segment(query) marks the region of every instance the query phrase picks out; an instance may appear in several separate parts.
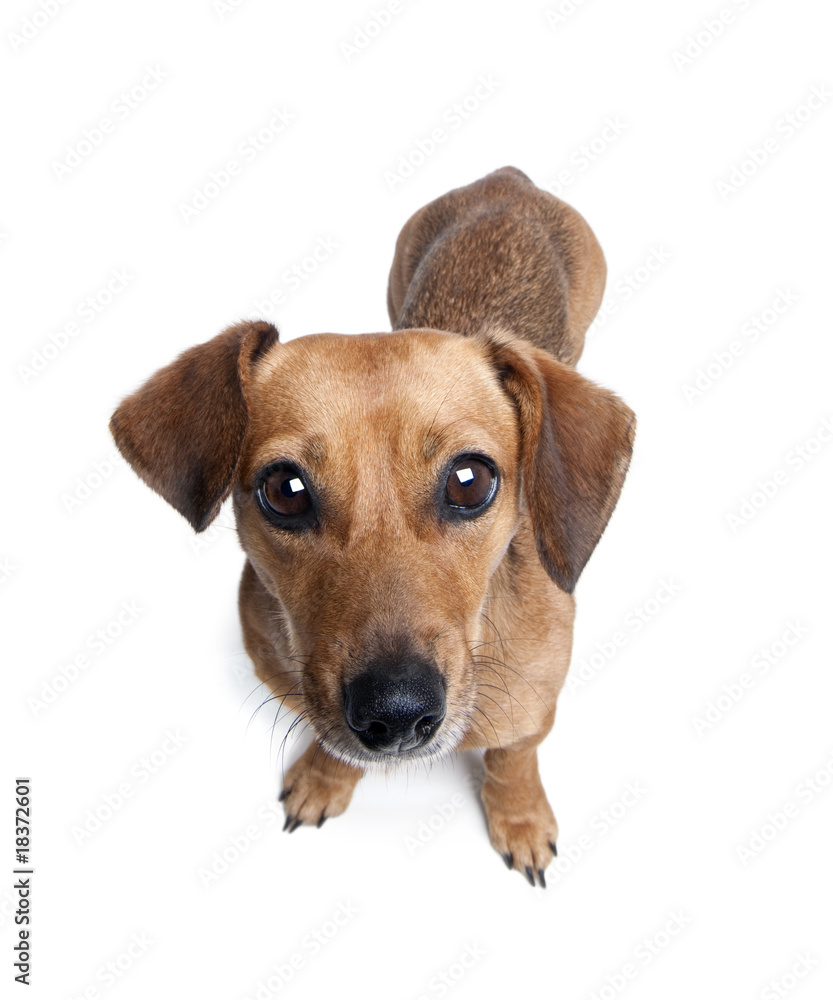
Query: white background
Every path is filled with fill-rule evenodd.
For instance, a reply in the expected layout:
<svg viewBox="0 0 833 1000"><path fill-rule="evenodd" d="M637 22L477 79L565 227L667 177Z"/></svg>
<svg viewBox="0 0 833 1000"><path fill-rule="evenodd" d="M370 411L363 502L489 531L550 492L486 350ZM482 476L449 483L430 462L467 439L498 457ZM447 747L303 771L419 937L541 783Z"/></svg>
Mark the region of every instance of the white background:
<svg viewBox="0 0 833 1000"><path fill-rule="evenodd" d="M830 659L830 217L832 91L829 6L809 0L725 1L732 18L717 31L721 2L407 2L378 29L383 0L308 4L245 0L224 11L209 0L70 0L48 19L33 0L3 5L2 380L5 509L0 544L4 657L0 944L4 996L13 992L13 778L30 776L34 803L33 986L26 995L47 998L434 996L824 998L833 992L830 904L833 753ZM605 322L597 324L578 369L622 394L640 418L634 463L614 518L580 583L572 684L541 754L542 774L562 832L548 890L532 889L492 851L471 777L477 756L406 776L364 778L345 816L286 836L274 807L282 766L301 750L267 708L242 650L235 601L242 556L227 513L197 548L189 526L114 458L106 423L118 400L178 353L243 317L268 316L287 339L310 332L387 330L386 279L399 227L421 205L504 164L516 164L542 186L555 182L593 226L610 264ZM293 117L284 130L188 222L181 211L275 110ZM293 290L283 276L324 238L338 247ZM78 844L80 829L124 786L130 794L108 821ZM438 127L446 139L403 179L396 169ZM123 118L119 95L141 85L150 67L163 79ZM451 108L474 93L482 76L491 87L464 121ZM107 116L116 126L94 149L83 140ZM127 285L105 304L112 269L127 271ZM224 853L233 863L208 885L203 875ZM368 22L372 39L352 53L344 48ZM103 306L90 322L77 311L91 294ZM287 294L270 315L259 306L274 288ZM56 167L80 147L89 154L67 172ZM110 627L112 639L96 652L94 632ZM775 318L753 342L750 322Z"/></svg>

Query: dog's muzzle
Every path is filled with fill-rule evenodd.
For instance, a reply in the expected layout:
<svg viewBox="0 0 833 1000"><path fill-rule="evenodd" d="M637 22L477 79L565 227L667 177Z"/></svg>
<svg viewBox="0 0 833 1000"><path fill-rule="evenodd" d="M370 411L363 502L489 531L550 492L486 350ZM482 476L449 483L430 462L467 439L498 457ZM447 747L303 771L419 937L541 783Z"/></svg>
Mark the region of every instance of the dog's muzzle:
<svg viewBox="0 0 833 1000"><path fill-rule="evenodd" d="M367 749L394 756L422 747L431 740L443 721L446 709L445 688L442 676L434 664L423 659L408 659L391 662L385 661L376 662L343 687L343 709L347 724Z"/></svg>

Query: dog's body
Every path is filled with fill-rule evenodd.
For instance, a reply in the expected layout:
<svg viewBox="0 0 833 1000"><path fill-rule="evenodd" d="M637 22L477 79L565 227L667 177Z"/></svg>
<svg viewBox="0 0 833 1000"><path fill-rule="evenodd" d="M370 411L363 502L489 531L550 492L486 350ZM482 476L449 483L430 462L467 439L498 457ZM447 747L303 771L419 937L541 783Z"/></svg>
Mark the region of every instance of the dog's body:
<svg viewBox="0 0 833 1000"><path fill-rule="evenodd" d="M499 326L572 366L582 353L585 332L600 307L607 271L602 251L587 223L574 209L537 187L521 172L508 166L464 188L455 190L422 208L408 221L399 235L389 281L388 309L394 329L425 327L475 335Z"/></svg>
<svg viewBox="0 0 833 1000"><path fill-rule="evenodd" d="M139 474L202 531L231 491L246 562L239 594L245 647L274 695L309 721L317 738L286 775L284 797L289 829L343 812L365 767L437 756L454 749L485 748L484 798L492 842L510 864L544 885L544 869L554 853L558 829L538 776L536 747L550 729L569 662L574 610L572 590L614 507L630 458L634 415L617 397L582 378L572 369L604 288L605 266L599 247L583 218L511 167L435 201L411 218L400 235L390 277L388 305L395 333L356 336L312 335L281 345L269 323L241 324L183 355L120 405L111 424L118 445Z"/></svg>

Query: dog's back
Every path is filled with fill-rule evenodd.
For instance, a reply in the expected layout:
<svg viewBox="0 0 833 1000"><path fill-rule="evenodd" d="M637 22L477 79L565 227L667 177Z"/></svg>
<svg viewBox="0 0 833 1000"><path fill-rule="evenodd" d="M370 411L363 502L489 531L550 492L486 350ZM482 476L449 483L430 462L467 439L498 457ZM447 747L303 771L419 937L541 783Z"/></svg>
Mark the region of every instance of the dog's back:
<svg viewBox="0 0 833 1000"><path fill-rule="evenodd" d="M465 187L451 191L413 214L399 235L388 286L388 309L394 329L433 328L469 335L500 326L546 350L562 361L574 365L581 354L586 330L600 306L606 278L605 258L591 229L580 214L554 196L536 187L525 174L513 167L504 167Z"/></svg>

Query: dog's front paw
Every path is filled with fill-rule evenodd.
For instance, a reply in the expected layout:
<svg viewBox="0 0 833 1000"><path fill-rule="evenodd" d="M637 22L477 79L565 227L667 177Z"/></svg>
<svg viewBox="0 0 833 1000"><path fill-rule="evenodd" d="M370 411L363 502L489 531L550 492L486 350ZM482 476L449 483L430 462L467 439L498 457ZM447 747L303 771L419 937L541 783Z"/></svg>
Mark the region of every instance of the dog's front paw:
<svg viewBox="0 0 833 1000"><path fill-rule="evenodd" d="M321 826L326 819L341 814L349 805L355 786L362 774L362 770L337 760L331 756L315 741L286 774L284 785L280 798L284 805L286 817L284 829L292 832L303 824Z"/></svg>
<svg viewBox="0 0 833 1000"><path fill-rule="evenodd" d="M491 843L502 856L508 867L523 872L531 885L546 887L545 870L556 854L558 827L552 810L541 786L519 790L491 781L487 776L482 789L482 797L486 808Z"/></svg>

